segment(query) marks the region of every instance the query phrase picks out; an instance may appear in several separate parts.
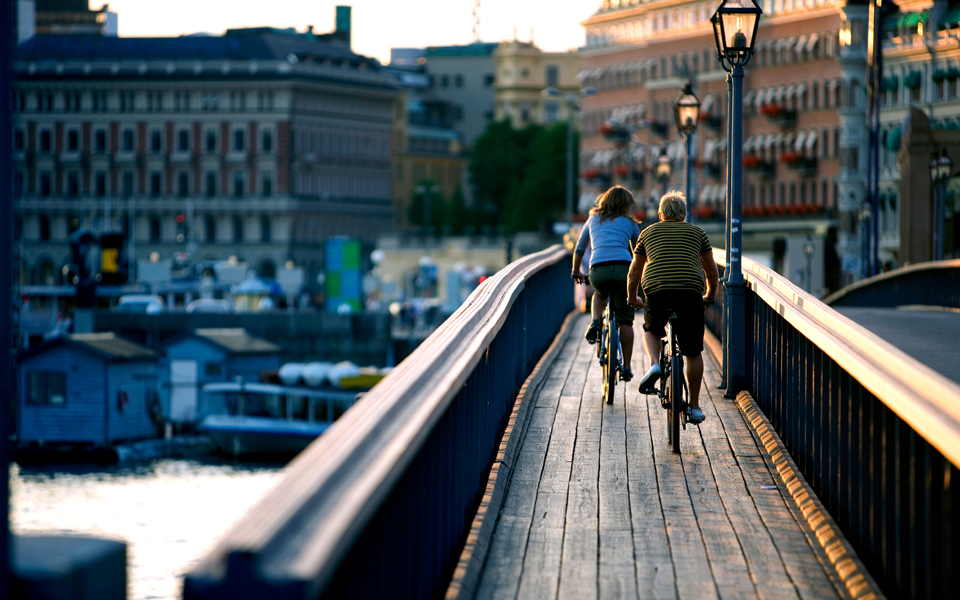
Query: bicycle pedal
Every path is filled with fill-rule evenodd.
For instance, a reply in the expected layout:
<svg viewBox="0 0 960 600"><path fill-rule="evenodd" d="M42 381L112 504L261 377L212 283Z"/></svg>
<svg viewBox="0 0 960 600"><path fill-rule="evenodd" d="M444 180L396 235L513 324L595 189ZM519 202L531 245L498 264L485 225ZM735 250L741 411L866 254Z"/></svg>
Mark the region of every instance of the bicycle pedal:
<svg viewBox="0 0 960 600"><path fill-rule="evenodd" d="M669 402L661 402L661 408L667 410L669 410L671 407L671 403Z"/></svg>

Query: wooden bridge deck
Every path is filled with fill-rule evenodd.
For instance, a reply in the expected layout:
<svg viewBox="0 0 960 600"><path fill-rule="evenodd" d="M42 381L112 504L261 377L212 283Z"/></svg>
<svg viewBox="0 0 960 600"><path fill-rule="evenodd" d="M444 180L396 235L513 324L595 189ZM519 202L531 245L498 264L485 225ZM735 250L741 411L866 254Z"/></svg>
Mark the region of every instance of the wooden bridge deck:
<svg viewBox="0 0 960 600"><path fill-rule="evenodd" d="M538 394L531 400L535 402L476 589L477 599L528 598L667 598L694 599L727 598L789 599L837 598L844 596L819 547L810 543L811 533L782 488L763 489L780 483L734 401L722 399L717 366L705 351L705 383L701 398L707 422L681 431L682 455L673 455L666 444L665 414L655 396L638 395L636 383L618 385L616 402L609 406L600 401L600 369L593 349L581 337L588 321L584 315L572 324ZM635 352L634 369L639 378L648 365L639 347ZM643 317L639 313L635 326L639 342Z"/></svg>

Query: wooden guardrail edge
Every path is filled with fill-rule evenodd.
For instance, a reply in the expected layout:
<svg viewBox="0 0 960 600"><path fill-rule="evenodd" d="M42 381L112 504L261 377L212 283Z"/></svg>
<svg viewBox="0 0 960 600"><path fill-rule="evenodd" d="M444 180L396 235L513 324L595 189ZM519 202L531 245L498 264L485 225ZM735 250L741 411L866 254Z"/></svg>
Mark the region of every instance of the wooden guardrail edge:
<svg viewBox="0 0 960 600"><path fill-rule="evenodd" d="M758 444L763 450L763 456L769 467L777 473L783 486L780 491L787 490L792 513L807 525L801 528L813 548L820 548L819 554L828 562L851 598L858 600L883 600L884 595L852 547L803 476L780 438L749 392L743 391L736 397L736 403ZM708 329L705 333L705 345L718 365L722 365L722 345Z"/></svg>
<svg viewBox="0 0 960 600"><path fill-rule="evenodd" d="M830 295L823 299L824 304L830 305L850 294L872 285L919 271L936 270L952 268L960 268L960 259L935 261L912 264L867 278L857 281Z"/></svg>
<svg viewBox="0 0 960 600"><path fill-rule="evenodd" d="M397 394L394 401L377 407L373 415L350 411L323 436L325 443L313 444L287 468L288 473L268 493L257 507L272 506L266 516L275 523L280 523L297 513L305 501L336 476L331 454L348 457L360 442L375 434L384 415L396 410L411 386L417 383L433 367L421 366L406 372L395 372L383 380L393 382L393 394L397 387L406 388L405 393ZM483 341L487 346L497 331L489 331L491 326L498 331L505 319L504 296L509 296L508 306L518 294L528 277L559 262L567 252L559 245L519 260L489 280L490 284L475 291L468 300L473 305L491 304L481 311L479 305L469 309L467 303L450 318L455 321L479 321L487 325ZM234 551L251 551L264 544L282 529L283 525L271 528L259 519L252 518L253 509L234 526L191 574L222 575L226 557ZM460 323L455 326L448 326L437 331L429 345L434 345L445 339L457 339ZM305 486L294 474L307 468L312 471L315 485ZM543 263L531 273L522 273L530 263ZM359 431L346 425L350 421L358 421ZM474 364L481 359L482 351L473 353ZM329 466L319 468L326 473L318 477L316 471L318 464ZM319 452L323 460L318 463L313 455ZM453 357L455 362L461 362L464 355ZM460 388L450 390L451 399ZM473 346L478 345L479 338L475 338ZM374 403L366 402L361 406L370 406Z"/></svg>
<svg viewBox="0 0 960 600"><path fill-rule="evenodd" d="M445 595L447 599L472 598L489 549L491 540L512 474L515 461L527 430L531 405L542 386L547 372L570 334L572 323L578 312L573 310L565 319L560 330L520 389L499 446L497 456L489 472L488 482Z"/></svg>
<svg viewBox="0 0 960 600"><path fill-rule="evenodd" d="M889 408L907 422L956 466L960 467L960 443L949 444L947 440L960 438L960 385L916 360L794 285L775 272L745 257L742 264L744 277L767 304L810 337L825 353L850 371L855 378ZM723 251L715 248L713 256L723 262ZM950 423L944 423L944 416L949 417ZM902 375L905 370L911 375Z"/></svg>
<svg viewBox="0 0 960 600"><path fill-rule="evenodd" d="M896 370L879 364L876 356L852 342L847 336L858 334L851 328L858 328L856 324L843 328L845 335L840 335L837 331L785 297L761 277L753 281L757 295L835 361L879 400L907 423L954 465L960 466L960 421L956 417L956 406L948 404L940 406L942 399L931 395L931 390L956 399L956 404L960 404L960 393L954 392L950 385L937 381L945 378L937 372L925 388L914 385L910 378L905 378ZM875 352L886 355L900 352L882 339L873 342ZM909 370L911 366L907 361L917 361L905 355L898 362L907 363L902 368ZM928 375L921 369L913 369L923 377Z"/></svg>

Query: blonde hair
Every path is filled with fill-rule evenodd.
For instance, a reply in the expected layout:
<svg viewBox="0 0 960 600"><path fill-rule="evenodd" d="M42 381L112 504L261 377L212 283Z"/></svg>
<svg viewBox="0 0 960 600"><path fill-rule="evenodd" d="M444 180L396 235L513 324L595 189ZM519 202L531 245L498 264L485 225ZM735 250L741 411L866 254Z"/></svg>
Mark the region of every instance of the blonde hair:
<svg viewBox="0 0 960 600"><path fill-rule="evenodd" d="M634 197L630 191L620 185L612 187L598 197L595 202L595 206L590 211L590 216L598 215L601 221L610 218L621 216L633 219L630 213L630 209L635 203Z"/></svg>
<svg viewBox="0 0 960 600"><path fill-rule="evenodd" d="M683 192L674 190L667 193L662 196L659 205L659 211L665 219L677 221L683 221L686 217L687 208L685 196Z"/></svg>

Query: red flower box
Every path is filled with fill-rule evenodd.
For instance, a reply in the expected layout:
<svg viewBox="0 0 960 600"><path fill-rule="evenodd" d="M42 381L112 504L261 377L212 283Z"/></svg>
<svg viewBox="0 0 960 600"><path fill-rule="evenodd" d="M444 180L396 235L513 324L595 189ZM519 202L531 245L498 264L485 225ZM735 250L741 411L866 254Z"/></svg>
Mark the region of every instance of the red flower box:
<svg viewBox="0 0 960 600"><path fill-rule="evenodd" d="M746 156L742 158L742 163L745 168L753 168L758 166L760 162L759 158L755 156Z"/></svg>
<svg viewBox="0 0 960 600"><path fill-rule="evenodd" d="M593 168L585 170L582 174L584 178L588 179L592 179L598 177L600 173L599 169Z"/></svg>
<svg viewBox="0 0 960 600"><path fill-rule="evenodd" d="M626 166L620 165L622 166L616 166L614 170L617 176L626 176L629 172L629 168Z"/></svg>
<svg viewBox="0 0 960 600"><path fill-rule="evenodd" d="M770 117L776 117L782 112L782 108L778 105L774 104L765 104L761 106L760 112L764 115Z"/></svg>

